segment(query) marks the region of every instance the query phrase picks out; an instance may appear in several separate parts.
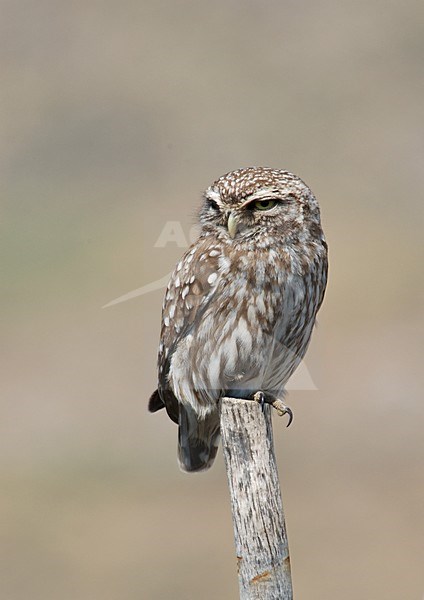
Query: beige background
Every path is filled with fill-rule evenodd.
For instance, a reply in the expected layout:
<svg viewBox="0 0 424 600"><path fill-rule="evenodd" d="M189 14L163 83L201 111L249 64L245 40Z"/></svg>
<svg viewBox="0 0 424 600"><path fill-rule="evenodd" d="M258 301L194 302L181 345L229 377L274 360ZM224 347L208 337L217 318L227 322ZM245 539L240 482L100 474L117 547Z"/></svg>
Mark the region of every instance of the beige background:
<svg viewBox="0 0 424 600"><path fill-rule="evenodd" d="M184 250L175 243L154 247L167 221L179 221L187 237L203 190L216 177L236 167L259 164L290 169L306 180L320 200L331 253L330 283L306 364L318 391L293 391L288 398L296 419L289 431L277 420L275 427L297 600L421 600L423 592L423 404L422 400L424 112L423 90L424 4L412 0L328 1L98 1L6 0L1 3L1 184L2 353L0 442L1 600L220 600L238 597L229 504L221 455L210 472L194 477L180 473L176 464L176 428L163 414L147 415L146 402L155 385L155 362L162 296L161 290L106 309L100 308L112 299L167 275Z"/></svg>

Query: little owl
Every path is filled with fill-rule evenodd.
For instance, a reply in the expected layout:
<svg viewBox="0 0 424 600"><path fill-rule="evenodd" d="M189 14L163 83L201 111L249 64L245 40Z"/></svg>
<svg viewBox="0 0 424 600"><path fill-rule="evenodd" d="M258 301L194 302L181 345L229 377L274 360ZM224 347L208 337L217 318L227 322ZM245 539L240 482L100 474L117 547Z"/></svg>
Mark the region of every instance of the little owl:
<svg viewBox="0 0 424 600"><path fill-rule="evenodd" d="M154 412L165 407L170 418L179 425L178 442L178 457L181 468L186 471L199 471L210 467L215 457L219 440L219 399L224 396L268 402L276 407L280 414L292 412L283 403L285 384L304 356L325 291L327 275L327 247L321 226L318 203L311 191L301 179L286 171L260 167L250 167L231 172L221 177L206 190L200 214L201 233L198 239L188 250L176 266L167 289L163 305L161 337L158 360L158 388L149 399L149 411Z"/></svg>

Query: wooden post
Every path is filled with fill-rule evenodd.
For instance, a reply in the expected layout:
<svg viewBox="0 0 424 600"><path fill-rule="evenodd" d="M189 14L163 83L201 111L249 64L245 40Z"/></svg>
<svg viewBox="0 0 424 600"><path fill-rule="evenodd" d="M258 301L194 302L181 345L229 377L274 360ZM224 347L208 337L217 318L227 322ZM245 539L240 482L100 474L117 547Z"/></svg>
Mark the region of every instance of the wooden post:
<svg viewBox="0 0 424 600"><path fill-rule="evenodd" d="M257 402L232 398L221 398L221 430L223 449L230 491L240 590L240 600L292 600L293 596L288 543L273 443L271 415L271 406L265 405L263 413L261 406Z"/></svg>

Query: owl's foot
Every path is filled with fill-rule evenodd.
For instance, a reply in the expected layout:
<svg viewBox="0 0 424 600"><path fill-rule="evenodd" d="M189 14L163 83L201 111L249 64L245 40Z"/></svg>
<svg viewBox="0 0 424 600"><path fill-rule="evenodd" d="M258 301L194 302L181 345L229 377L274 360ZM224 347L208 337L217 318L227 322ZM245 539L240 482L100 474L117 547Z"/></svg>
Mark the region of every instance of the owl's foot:
<svg viewBox="0 0 424 600"><path fill-rule="evenodd" d="M287 414L289 418L288 419L287 427L289 427L293 420L293 413L291 409L283 403L280 399L277 399L272 402L272 406L276 409L277 412L280 417L285 415L286 414Z"/></svg>
<svg viewBox="0 0 424 600"><path fill-rule="evenodd" d="M265 393L261 391L259 391L254 394L253 399L259 403L262 409L262 413L264 411L264 407L266 403L271 405L274 409L275 408L279 416L284 416L286 413L289 417L287 426L288 428L293 420L293 413L291 409L287 406L279 399L275 399L267 397Z"/></svg>

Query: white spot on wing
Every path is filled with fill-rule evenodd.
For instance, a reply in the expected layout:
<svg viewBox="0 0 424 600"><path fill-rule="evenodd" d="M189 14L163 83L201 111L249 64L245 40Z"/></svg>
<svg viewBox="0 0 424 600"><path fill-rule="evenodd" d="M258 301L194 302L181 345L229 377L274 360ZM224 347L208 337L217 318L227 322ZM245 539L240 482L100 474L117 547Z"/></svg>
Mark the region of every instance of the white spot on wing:
<svg viewBox="0 0 424 600"><path fill-rule="evenodd" d="M213 285L215 282L218 276L217 273L211 273L208 278L208 280L207 280L210 285Z"/></svg>
<svg viewBox="0 0 424 600"><path fill-rule="evenodd" d="M225 270L229 270L231 266L231 262L229 258L227 257L222 256L219 260L219 264L220 268Z"/></svg>

